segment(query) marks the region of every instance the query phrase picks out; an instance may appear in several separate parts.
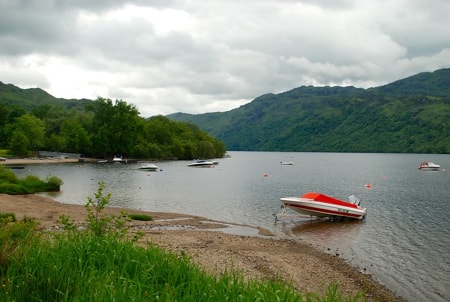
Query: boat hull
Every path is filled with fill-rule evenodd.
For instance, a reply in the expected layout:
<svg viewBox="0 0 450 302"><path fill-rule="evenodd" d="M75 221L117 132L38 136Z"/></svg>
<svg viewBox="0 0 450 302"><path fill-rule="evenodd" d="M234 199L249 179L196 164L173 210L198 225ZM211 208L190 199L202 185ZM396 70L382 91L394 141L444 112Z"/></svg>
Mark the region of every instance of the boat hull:
<svg viewBox="0 0 450 302"><path fill-rule="evenodd" d="M141 167L143 168L138 168L139 170L144 171L158 171L158 170L157 166L156 168L150 167L151 168L145 167Z"/></svg>
<svg viewBox="0 0 450 302"><path fill-rule="evenodd" d="M341 217L353 219L363 219L366 214L366 209L340 200L340 204L333 204L333 203L321 200L315 200L311 198L303 197L286 197L280 199L283 205L299 213L310 216L321 217L331 217L329 218Z"/></svg>

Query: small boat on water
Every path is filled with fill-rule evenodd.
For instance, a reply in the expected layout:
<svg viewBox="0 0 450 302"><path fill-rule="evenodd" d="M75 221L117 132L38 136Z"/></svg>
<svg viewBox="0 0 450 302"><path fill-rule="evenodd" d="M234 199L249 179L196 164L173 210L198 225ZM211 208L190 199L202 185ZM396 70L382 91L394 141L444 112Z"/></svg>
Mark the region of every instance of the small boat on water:
<svg viewBox="0 0 450 302"><path fill-rule="evenodd" d="M189 166L187 167L210 167L218 164L218 162L217 161L199 160L187 165Z"/></svg>
<svg viewBox="0 0 450 302"><path fill-rule="evenodd" d="M280 164L283 165L292 165L295 163L288 161L281 161Z"/></svg>
<svg viewBox="0 0 450 302"><path fill-rule="evenodd" d="M112 160L113 163L122 163L123 161L123 159L121 155L115 155Z"/></svg>
<svg viewBox="0 0 450 302"><path fill-rule="evenodd" d="M280 199L283 204L283 207L287 207L299 213L310 216L321 217L328 217L332 219L339 218L362 219L366 216L366 208L360 207L360 200L353 195L349 197L349 201L340 200L321 193L313 192L309 192L300 197L286 197Z"/></svg>
<svg viewBox="0 0 450 302"><path fill-rule="evenodd" d="M418 168L418 169L422 170L433 171L439 171L441 167L437 164L430 161L425 161L421 163L420 164Z"/></svg>
<svg viewBox="0 0 450 302"><path fill-rule="evenodd" d="M153 164L147 164L149 165L142 166L138 168L138 170L149 171L158 171L159 167L157 165Z"/></svg>

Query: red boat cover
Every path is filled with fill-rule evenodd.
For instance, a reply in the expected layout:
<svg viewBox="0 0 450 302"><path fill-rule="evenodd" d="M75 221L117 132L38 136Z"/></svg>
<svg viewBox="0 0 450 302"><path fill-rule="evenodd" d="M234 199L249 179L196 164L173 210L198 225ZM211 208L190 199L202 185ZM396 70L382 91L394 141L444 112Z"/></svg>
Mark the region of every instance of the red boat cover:
<svg viewBox="0 0 450 302"><path fill-rule="evenodd" d="M354 208L358 208L356 204L351 203L347 202L328 196L324 194L313 192L307 192L309 193L305 193L302 197L303 198L313 199L314 201L321 202L329 203L338 205L350 207Z"/></svg>

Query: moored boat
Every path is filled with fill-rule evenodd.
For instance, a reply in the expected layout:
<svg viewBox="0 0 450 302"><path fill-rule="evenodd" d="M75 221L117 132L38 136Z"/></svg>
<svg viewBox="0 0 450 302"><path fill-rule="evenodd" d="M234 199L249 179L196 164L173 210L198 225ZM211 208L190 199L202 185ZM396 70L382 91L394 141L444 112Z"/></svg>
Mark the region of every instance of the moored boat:
<svg viewBox="0 0 450 302"><path fill-rule="evenodd" d="M283 165L292 165L295 163L288 161L281 161L280 164Z"/></svg>
<svg viewBox="0 0 450 302"><path fill-rule="evenodd" d="M421 162L418 168L418 169L422 170L435 171L439 171L441 167L437 164L430 161L423 161L425 162Z"/></svg>
<svg viewBox="0 0 450 302"><path fill-rule="evenodd" d="M344 201L321 193L313 192L309 192L300 197L290 197L280 198L280 199L284 206L289 208L299 213L310 216L320 217L339 218L362 219L366 216L366 208L362 208L360 205L360 200L353 195L349 197L349 201Z"/></svg>
<svg viewBox="0 0 450 302"><path fill-rule="evenodd" d="M121 155L115 155L112 160L113 163L122 163L123 161L123 159Z"/></svg>
<svg viewBox="0 0 450 302"><path fill-rule="evenodd" d="M147 164L149 165L142 166L138 168L139 170L148 171L156 171L160 168L156 165L154 164Z"/></svg>
<svg viewBox="0 0 450 302"><path fill-rule="evenodd" d="M218 164L218 162L212 161L203 160L199 160L187 165L189 166L187 167L210 167Z"/></svg>

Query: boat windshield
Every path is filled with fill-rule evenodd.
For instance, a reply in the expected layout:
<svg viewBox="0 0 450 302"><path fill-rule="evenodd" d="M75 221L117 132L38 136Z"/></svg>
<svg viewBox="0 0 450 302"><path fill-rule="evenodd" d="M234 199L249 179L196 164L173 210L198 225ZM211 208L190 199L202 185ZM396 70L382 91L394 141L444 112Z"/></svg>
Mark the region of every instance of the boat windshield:
<svg viewBox="0 0 450 302"><path fill-rule="evenodd" d="M348 197L350 203L358 205L360 204L360 201L356 196L352 195L350 197L349 195L349 199Z"/></svg>

